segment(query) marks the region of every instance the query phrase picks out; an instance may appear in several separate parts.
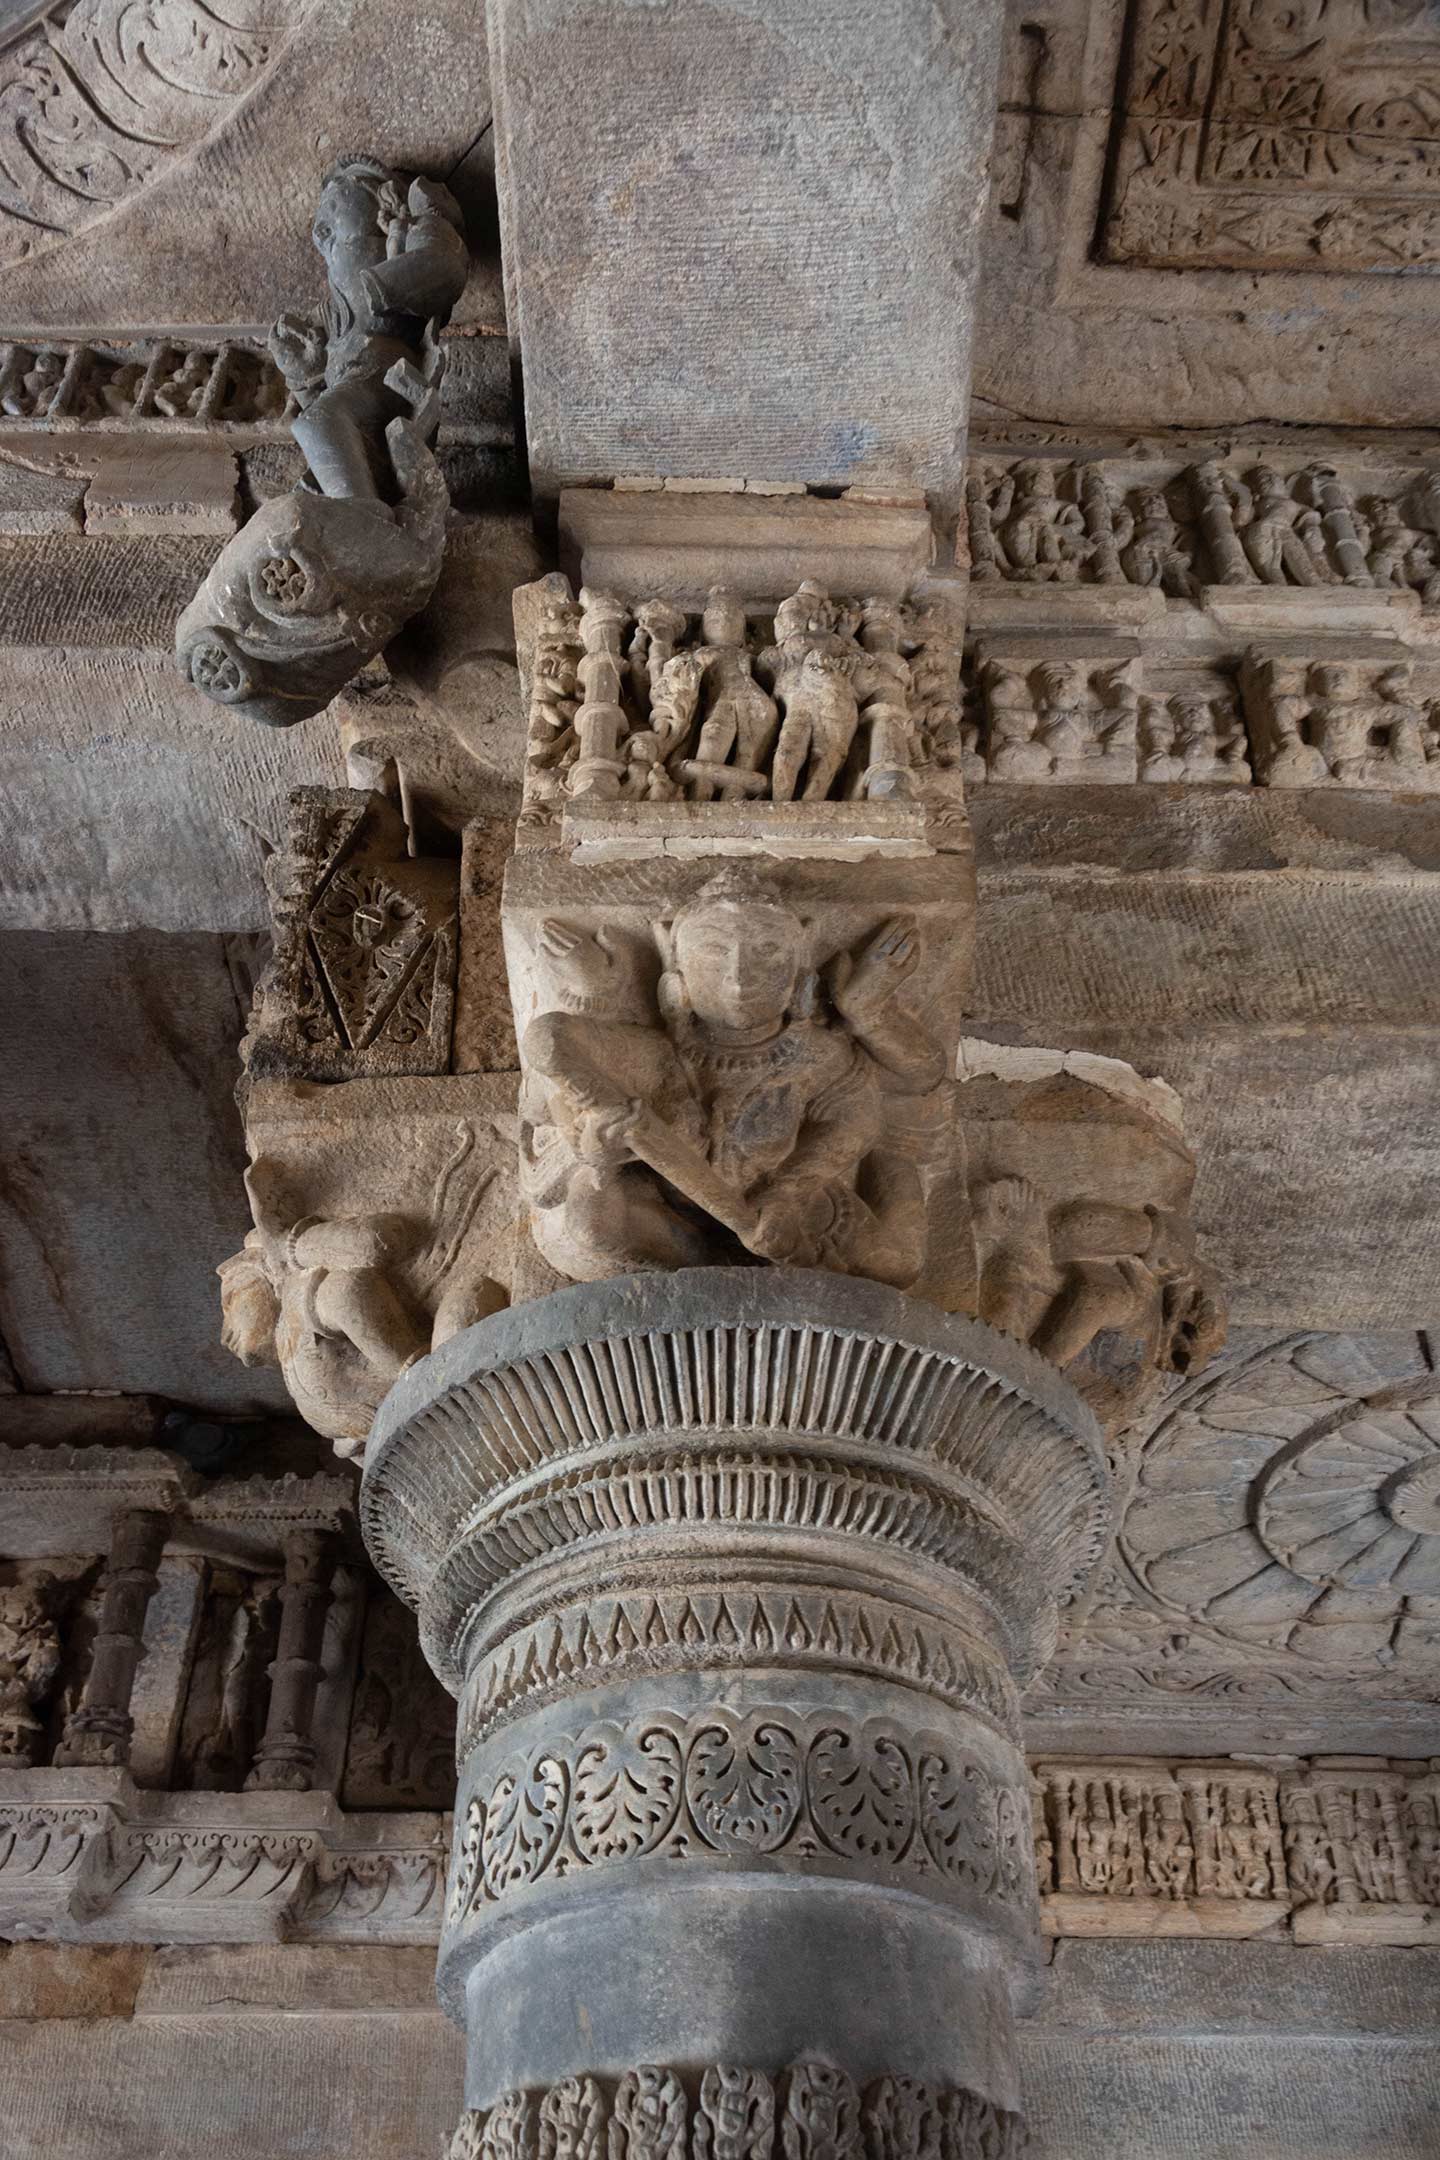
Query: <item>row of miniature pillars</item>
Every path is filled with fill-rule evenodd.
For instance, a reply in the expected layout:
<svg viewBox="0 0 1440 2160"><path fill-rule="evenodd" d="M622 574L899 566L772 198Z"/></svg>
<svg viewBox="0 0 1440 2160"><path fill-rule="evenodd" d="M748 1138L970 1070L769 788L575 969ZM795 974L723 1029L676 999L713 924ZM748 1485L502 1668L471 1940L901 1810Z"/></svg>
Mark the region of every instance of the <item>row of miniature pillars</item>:
<svg viewBox="0 0 1440 2160"><path fill-rule="evenodd" d="M95 1643L80 1702L68 1721L54 1761L61 1766L123 1766L128 1759L133 1730L131 1699L143 1648L144 1626L169 1534L169 1517L158 1511L134 1510L118 1515L113 1525ZM338 1545L332 1533L301 1528L285 1539L280 1623L265 1730L245 1785L254 1790L307 1790L311 1785L316 1758L313 1727L325 1625L333 1594Z"/></svg>

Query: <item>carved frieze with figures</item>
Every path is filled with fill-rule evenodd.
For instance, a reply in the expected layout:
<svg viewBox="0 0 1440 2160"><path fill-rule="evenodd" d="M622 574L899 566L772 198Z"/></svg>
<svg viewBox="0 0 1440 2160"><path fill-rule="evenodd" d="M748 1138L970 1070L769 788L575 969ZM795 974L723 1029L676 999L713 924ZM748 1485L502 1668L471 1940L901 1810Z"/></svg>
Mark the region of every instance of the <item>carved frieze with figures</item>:
<svg viewBox="0 0 1440 2160"><path fill-rule="evenodd" d="M50 428L117 426L150 434L161 426L254 430L258 433L275 434L291 403L285 379L267 353L231 340L209 345L183 345L166 341L74 345L16 342L0 343L0 423L16 420Z"/></svg>
<svg viewBox="0 0 1440 2160"><path fill-rule="evenodd" d="M703 608L693 613L662 600L632 602L587 587L576 602L565 580L554 577L540 592L537 630L527 662L531 681L525 825L542 826L565 801L599 803L775 805L915 802L957 760L959 640L942 613L930 605L837 598L813 581L759 614L725 588L713 588Z"/></svg>
<svg viewBox="0 0 1440 2160"><path fill-rule="evenodd" d="M1359 642L1323 660L1292 648L1252 647L1242 663L1241 683L1259 779L1267 786L1305 788L1332 786L1397 790L1440 787L1440 738L1434 701L1424 702L1410 657L1375 641L1368 650Z"/></svg>
<svg viewBox="0 0 1440 2160"><path fill-rule="evenodd" d="M1271 453L1197 461L1090 456L1070 463L1064 457L976 458L966 492L971 581L977 586L1007 583L1064 588L1091 585L1152 592L1164 600L1199 603L1210 586L1262 586L1283 590L1343 587L1382 594L1414 592L1427 607L1440 601L1440 486L1432 469L1366 463L1354 456L1303 463Z"/></svg>

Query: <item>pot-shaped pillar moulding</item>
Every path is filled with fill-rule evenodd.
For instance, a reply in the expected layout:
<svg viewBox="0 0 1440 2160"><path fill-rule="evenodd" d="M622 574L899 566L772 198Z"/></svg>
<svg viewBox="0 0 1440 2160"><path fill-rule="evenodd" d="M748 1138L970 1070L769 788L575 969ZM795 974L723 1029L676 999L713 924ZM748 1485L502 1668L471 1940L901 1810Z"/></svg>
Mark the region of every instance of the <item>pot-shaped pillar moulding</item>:
<svg viewBox="0 0 1440 2160"><path fill-rule="evenodd" d="M1095 1561L1106 1522L1106 1469L1096 1423L1068 1382L1024 1345L880 1285L804 1269L700 1268L584 1284L511 1309L468 1329L405 1373L382 1405L366 1462L362 1520L375 1563L418 1612L427 1657L461 1702L456 1830L440 1965L442 2001L468 2033L467 2106L458 2152L655 2155L1010 2155L1022 2141L1011 2019L1031 1993L1038 1943L1027 1775L1019 1744L1017 1690L1048 1653L1058 1608Z"/></svg>

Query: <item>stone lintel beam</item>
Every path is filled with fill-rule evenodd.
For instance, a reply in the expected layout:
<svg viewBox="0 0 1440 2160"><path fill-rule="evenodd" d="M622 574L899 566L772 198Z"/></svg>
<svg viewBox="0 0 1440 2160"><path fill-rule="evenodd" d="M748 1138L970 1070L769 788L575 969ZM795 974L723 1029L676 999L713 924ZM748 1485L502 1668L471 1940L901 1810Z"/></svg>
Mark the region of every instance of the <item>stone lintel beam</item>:
<svg viewBox="0 0 1440 2160"><path fill-rule="evenodd" d="M903 600L929 564L933 534L923 500L867 503L811 496L577 488L562 492L559 510L560 554L579 586L700 608L713 587L725 587L742 601L775 603L810 578L856 593Z"/></svg>
<svg viewBox="0 0 1440 2160"><path fill-rule="evenodd" d="M1200 1165L1193 1205L1198 1238L1227 1284L1236 1325L1386 1329L1428 1324L1440 1293L1440 1226L1433 1197L1440 1165L1432 1103L1440 1008L1429 956L1440 937L1440 815L1424 801L1218 789L989 787L971 793L982 911L970 1029L999 1042L1101 1052L1168 1079L1184 1100L1186 1135Z"/></svg>
<svg viewBox="0 0 1440 2160"><path fill-rule="evenodd" d="M501 0L489 12L508 322L523 366L532 481L542 497L568 484L618 475L787 480L834 486L881 482L919 487L952 516L962 489L978 224L985 198L1002 11L990 0L923 8L892 0L831 0L821 15L803 0L747 0L722 7L633 1Z"/></svg>

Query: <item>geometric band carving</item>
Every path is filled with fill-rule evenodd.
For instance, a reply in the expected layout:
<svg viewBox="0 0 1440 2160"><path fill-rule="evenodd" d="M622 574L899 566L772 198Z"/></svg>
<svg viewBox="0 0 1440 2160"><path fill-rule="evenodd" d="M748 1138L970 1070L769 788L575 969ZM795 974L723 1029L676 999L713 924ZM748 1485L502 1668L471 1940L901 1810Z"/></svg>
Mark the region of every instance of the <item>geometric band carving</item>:
<svg viewBox="0 0 1440 2160"><path fill-rule="evenodd" d="M849 1590L792 1589L731 1578L725 1584L601 1596L545 1615L526 1629L509 1632L493 1651L480 1653L463 1697L458 1751L461 1759L509 1718L558 1698L616 1680L694 1668L834 1670L898 1680L951 1707L981 1712L1008 1732L1016 1715L1014 1693L1003 1664L944 1621L906 1611L896 1600L867 1597Z"/></svg>

